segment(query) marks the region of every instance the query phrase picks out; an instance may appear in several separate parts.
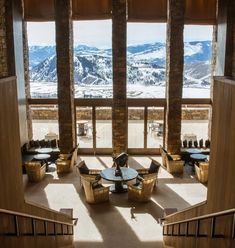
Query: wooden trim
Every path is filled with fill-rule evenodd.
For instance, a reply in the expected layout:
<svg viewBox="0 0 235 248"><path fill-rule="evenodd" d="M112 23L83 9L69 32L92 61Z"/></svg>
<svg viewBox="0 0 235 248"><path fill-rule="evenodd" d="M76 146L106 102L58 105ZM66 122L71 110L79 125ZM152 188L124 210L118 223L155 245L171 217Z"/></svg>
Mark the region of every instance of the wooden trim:
<svg viewBox="0 0 235 248"><path fill-rule="evenodd" d="M182 105L186 104L193 105L197 105L195 104L202 105L211 105L212 103L211 98L182 98Z"/></svg>
<svg viewBox="0 0 235 248"><path fill-rule="evenodd" d="M195 207L200 207L206 204L207 203L207 199L206 201L201 202L190 207L184 209L180 211L178 211L169 215L168 215L164 218L162 219L167 219L169 216L169 218L174 216L188 211L197 208Z"/></svg>
<svg viewBox="0 0 235 248"><path fill-rule="evenodd" d="M75 98L74 101L76 106L112 106L113 102L113 99L112 98L106 99L81 99Z"/></svg>
<svg viewBox="0 0 235 248"><path fill-rule="evenodd" d="M164 226L176 225L177 224L196 221L201 220L207 219L211 218L216 217L227 215L235 213L235 208L232 209L223 211L222 211L210 214L200 216L187 219L180 221L178 221L170 223L164 224Z"/></svg>
<svg viewBox="0 0 235 248"><path fill-rule="evenodd" d="M166 103L166 99L162 98L156 99L132 99L128 98L127 101L127 106L130 107L146 107L144 106L151 107L155 107L153 106L161 107L165 107ZM81 99L75 98L74 101L75 106L98 106L107 106L112 107L113 101L113 99ZM53 105L58 104L58 99L56 98L28 98L27 100L29 105ZM210 105L213 103L212 102L211 98L182 98L182 105ZM234 82L234 80L230 80L227 78L222 78L229 82ZM223 79L219 79L219 77L215 77L215 80L219 80L221 81Z"/></svg>
<svg viewBox="0 0 235 248"><path fill-rule="evenodd" d="M160 149L158 148L128 148L127 151L128 154L135 155L160 155Z"/></svg>
<svg viewBox="0 0 235 248"><path fill-rule="evenodd" d="M147 125L148 121L148 109L146 105L144 108L144 146L145 150L147 147L147 143L148 129Z"/></svg>
<svg viewBox="0 0 235 248"><path fill-rule="evenodd" d="M58 221L51 219L40 217L33 215L31 215L27 214L14 211L7 210L3 209L0 209L0 213L12 215L23 217L30 218L32 218L36 220L40 220L54 223L63 224L71 226L73 226L73 224L66 222Z"/></svg>
<svg viewBox="0 0 235 248"><path fill-rule="evenodd" d="M57 105L58 103L58 99L56 98L51 99L49 98L28 98L27 100L29 105Z"/></svg>
<svg viewBox="0 0 235 248"><path fill-rule="evenodd" d="M94 154L96 154L96 110L95 106L92 106L92 123L93 129L91 130L93 130L92 134L93 140L93 146Z"/></svg>
<svg viewBox="0 0 235 248"><path fill-rule="evenodd" d="M94 152L94 148L78 148L78 153L82 155L112 155L113 151L113 149L111 148L96 148Z"/></svg>

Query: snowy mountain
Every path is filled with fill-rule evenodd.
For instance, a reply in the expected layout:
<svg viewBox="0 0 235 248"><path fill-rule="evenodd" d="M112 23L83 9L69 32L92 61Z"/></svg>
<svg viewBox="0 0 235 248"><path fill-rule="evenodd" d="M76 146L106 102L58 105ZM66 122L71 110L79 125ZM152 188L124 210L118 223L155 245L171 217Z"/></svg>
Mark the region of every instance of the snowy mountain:
<svg viewBox="0 0 235 248"><path fill-rule="evenodd" d="M166 46L162 43L155 43L151 44L144 44L127 47L127 57L128 83L129 85L158 86L165 86L165 80ZM100 49L83 45L79 45L74 48L74 78L75 84L82 86L87 86L112 85L112 49ZM210 84L210 70L211 48L211 42L207 41L203 41L199 42L185 42L185 53L184 58L185 62L184 73L184 83L185 87L204 88L208 88ZM56 73L56 65L55 46L34 46L29 48L30 68L30 78L32 82L56 82L57 78Z"/></svg>

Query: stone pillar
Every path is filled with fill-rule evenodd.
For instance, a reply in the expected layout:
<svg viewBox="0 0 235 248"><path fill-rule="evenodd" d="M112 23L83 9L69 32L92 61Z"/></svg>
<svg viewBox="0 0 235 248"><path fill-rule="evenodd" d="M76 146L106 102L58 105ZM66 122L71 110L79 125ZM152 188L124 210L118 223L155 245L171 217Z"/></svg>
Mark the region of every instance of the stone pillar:
<svg viewBox="0 0 235 248"><path fill-rule="evenodd" d="M75 133L74 110L74 89L73 66L73 36L72 21L71 16L72 12L71 10L72 4L71 0L66 1L62 0L55 0L55 9L56 31L56 44L57 66L58 90L58 105L59 127L59 136L60 141L59 146L61 153L67 153L71 151L75 145Z"/></svg>
<svg viewBox="0 0 235 248"><path fill-rule="evenodd" d="M6 15L5 0L0 0L0 77L4 77L8 75L7 56L7 47L6 26Z"/></svg>
<svg viewBox="0 0 235 248"><path fill-rule="evenodd" d="M127 150L127 129L128 117L127 112L126 89L126 83L127 79L126 75L127 71L126 58L126 36L127 28L126 17L127 5L126 0L112 0L112 37L113 59L113 97L112 120L112 127L113 149L113 153L118 153L123 152Z"/></svg>
<svg viewBox="0 0 235 248"><path fill-rule="evenodd" d="M166 136L165 141L165 145L168 151L173 154L175 153L179 153L181 145L181 104L182 96L183 78L184 56L184 44L183 40L184 20L185 0L168 0L167 32L166 55L166 98L167 98L165 132Z"/></svg>
<svg viewBox="0 0 235 248"><path fill-rule="evenodd" d="M25 86L25 90L26 100L28 99L30 98L30 87L29 68L29 56L28 41L27 30L27 26L26 22L23 21L23 39L24 57L24 70ZM32 124L32 116L30 108L28 102L26 101L26 112L27 118L28 134L28 138L30 141L33 137Z"/></svg>

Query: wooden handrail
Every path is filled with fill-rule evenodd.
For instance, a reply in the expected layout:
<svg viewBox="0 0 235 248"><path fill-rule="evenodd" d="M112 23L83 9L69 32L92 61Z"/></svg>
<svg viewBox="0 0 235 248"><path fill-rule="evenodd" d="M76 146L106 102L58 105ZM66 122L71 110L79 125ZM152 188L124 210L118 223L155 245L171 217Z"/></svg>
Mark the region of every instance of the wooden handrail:
<svg viewBox="0 0 235 248"><path fill-rule="evenodd" d="M207 200L204 201L194 205L181 210L168 215L160 219L163 221L166 220L166 219L179 214L181 213L185 213L185 212L189 211L198 207L200 207L206 204L207 202Z"/></svg>
<svg viewBox="0 0 235 248"><path fill-rule="evenodd" d="M175 236L196 237L202 237L219 238L223 238L227 235L225 233L221 234L216 234L216 218L219 217L230 215L232 215L232 226L230 236L230 238L234 239L235 237L235 208L232 209L218 212L200 216L187 219L179 221L171 222L172 223L163 224L163 236ZM200 226L201 220L205 220L206 219L210 219L211 221L210 230L206 233L208 234L201 234L200 231ZM189 233L189 224L193 222L195 222L196 228L195 233ZM185 225L183 235L181 232L181 224ZM177 227L178 225L177 233L174 232L174 228Z"/></svg>
<svg viewBox="0 0 235 248"><path fill-rule="evenodd" d="M208 219L214 217L222 216L231 214L235 213L235 208L233 209L227 210L215 213L204 215L196 217L195 217L188 219L180 221L172 222L173 223L162 224L165 226L175 225L188 222L192 222L198 220Z"/></svg>
<svg viewBox="0 0 235 248"><path fill-rule="evenodd" d="M14 211L2 209L0 209L0 213L3 213L16 216L24 217L33 219L38 220L50 222L60 224L71 226L72 226L75 224L71 223L60 221L55 220L42 217L34 216L36 215L31 215L27 214ZM76 220L75 217L74 219L70 219L72 220Z"/></svg>

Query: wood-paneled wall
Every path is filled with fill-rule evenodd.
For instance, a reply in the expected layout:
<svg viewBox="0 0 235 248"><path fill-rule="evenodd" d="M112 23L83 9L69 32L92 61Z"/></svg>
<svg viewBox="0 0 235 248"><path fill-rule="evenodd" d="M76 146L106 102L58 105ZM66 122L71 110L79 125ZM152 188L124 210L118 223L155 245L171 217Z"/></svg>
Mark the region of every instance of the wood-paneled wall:
<svg viewBox="0 0 235 248"><path fill-rule="evenodd" d="M71 220L65 215L51 210L26 203L24 199L23 180L21 169L21 159L20 144L19 121L16 79L15 77L6 78L0 79L0 208L38 216L60 221L65 221L71 224ZM33 238L29 237L13 238L8 237L4 239L1 235L0 242L4 242L2 247L42 247L45 245L53 247L58 247L72 243L72 237L39 237ZM60 246L58 243L60 240Z"/></svg>
<svg viewBox="0 0 235 248"><path fill-rule="evenodd" d="M173 215L166 219L168 223L180 220L187 219L198 216L225 210L235 208L235 129L235 80L223 77L216 77L214 82L213 103L212 135L211 142L210 164L209 169L208 189L207 200L205 204L189 209L178 214ZM202 248L213 247L235 247L235 240L230 239L229 236L231 232L231 218L227 219L221 219L217 224L216 233L225 232L226 235L224 239L219 239L186 237L165 237L165 242L169 245L176 247L198 247Z"/></svg>

